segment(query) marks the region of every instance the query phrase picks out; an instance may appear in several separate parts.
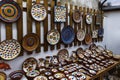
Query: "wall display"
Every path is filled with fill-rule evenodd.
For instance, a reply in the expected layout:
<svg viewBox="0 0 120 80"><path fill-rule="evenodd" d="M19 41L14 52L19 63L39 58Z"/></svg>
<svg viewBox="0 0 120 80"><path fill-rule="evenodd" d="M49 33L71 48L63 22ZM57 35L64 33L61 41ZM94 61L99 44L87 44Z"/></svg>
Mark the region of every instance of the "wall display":
<svg viewBox="0 0 120 80"><path fill-rule="evenodd" d="M86 34L85 39L85 43L87 44L91 44L92 40L92 36L90 34Z"/></svg>
<svg viewBox="0 0 120 80"><path fill-rule="evenodd" d="M61 34L61 38L64 44L68 44L72 43L75 37L75 34L73 28L71 26L66 26L68 27L64 27L62 30Z"/></svg>
<svg viewBox="0 0 120 80"><path fill-rule="evenodd" d="M38 47L39 43L39 39L38 35L34 33L30 33L30 34L25 35L23 39L22 44L23 48L27 51L32 51L36 49Z"/></svg>
<svg viewBox="0 0 120 80"><path fill-rule="evenodd" d="M19 70L15 71L9 74L9 76L11 79L12 80L19 80L23 77L24 73L22 70Z"/></svg>
<svg viewBox="0 0 120 80"><path fill-rule="evenodd" d="M49 44L54 45L58 43L60 39L60 33L56 30L50 30L47 34L47 40Z"/></svg>
<svg viewBox="0 0 120 80"><path fill-rule="evenodd" d="M81 29L80 28L77 32L77 38L79 41L83 41L85 37L85 31Z"/></svg>
<svg viewBox="0 0 120 80"><path fill-rule="evenodd" d="M37 60L35 58L31 57L27 59L23 62L22 67L23 71L25 72L29 72L36 69L37 65Z"/></svg>
<svg viewBox="0 0 120 80"><path fill-rule="evenodd" d="M73 18L74 22L79 23L80 23L80 22L82 18L81 12L78 10L74 10L73 14Z"/></svg>
<svg viewBox="0 0 120 80"><path fill-rule="evenodd" d="M68 50L64 49L63 49L59 51L57 55L58 57L59 62L67 61L68 58L69 60L69 55Z"/></svg>
<svg viewBox="0 0 120 80"><path fill-rule="evenodd" d="M67 12L66 7L62 6L55 6L54 9L54 22L66 22L66 17L67 19L66 14Z"/></svg>
<svg viewBox="0 0 120 80"><path fill-rule="evenodd" d="M15 58L20 54L21 50L21 46L18 42L17 40L12 39L10 40L5 40L1 42L0 47L0 57L5 60L11 60Z"/></svg>
<svg viewBox="0 0 120 80"><path fill-rule="evenodd" d="M1 14L0 15L0 19L4 21L5 22L13 22L17 21L20 17L22 12L20 7L15 1L11 0L2 0L0 3L0 10Z"/></svg>
<svg viewBox="0 0 120 80"><path fill-rule="evenodd" d="M47 14L47 11L43 5L39 4L34 4L31 9L31 14L34 20L38 21L42 21L46 18Z"/></svg>
<svg viewBox="0 0 120 80"><path fill-rule="evenodd" d="M6 76L7 77L5 73L4 72L0 72L0 79L2 80L6 80Z"/></svg>
<svg viewBox="0 0 120 80"><path fill-rule="evenodd" d="M92 14L88 13L86 16L86 22L87 24L91 24L92 22Z"/></svg>
<svg viewBox="0 0 120 80"><path fill-rule="evenodd" d="M37 76L33 79L36 80L47 80L49 79L45 76L39 75L41 76Z"/></svg>

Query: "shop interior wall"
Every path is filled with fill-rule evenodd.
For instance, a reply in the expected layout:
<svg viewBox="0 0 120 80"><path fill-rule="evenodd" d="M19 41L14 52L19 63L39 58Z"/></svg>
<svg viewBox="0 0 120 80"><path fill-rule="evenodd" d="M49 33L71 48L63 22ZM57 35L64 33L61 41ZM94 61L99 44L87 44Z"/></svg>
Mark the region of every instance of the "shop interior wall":
<svg viewBox="0 0 120 80"><path fill-rule="evenodd" d="M104 16L105 16L104 21L104 31L105 29L104 37L102 42L97 43L95 44L99 44L103 46L107 45L106 46L107 48L111 50L115 53L119 53L120 51L120 44L119 46L120 42L119 44L120 38L120 25L119 23L120 19L119 21L120 17L120 13L119 10L116 14L116 12L106 12ZM50 49L46 52L43 51L43 48L42 51L38 54L37 55L34 51L34 53L30 55L27 55L26 53L22 56L10 61L3 61L7 63L11 66L11 70L4 71L7 75L11 72L17 70L21 70L22 68L22 64L24 60L30 57L34 57L38 60L40 58L46 58L44 57L49 56L56 55L59 50L56 50L50 51ZM74 3L76 5L85 6L83 7L88 7L96 9L98 8L97 0L74 0L70 3ZM1 41L5 40L5 29L4 24L0 23L0 27ZM24 37L27 33L26 20L27 22L26 18L26 14L24 11L23 16L23 27L24 25L23 32ZM81 45L83 46L79 46L67 48L69 52L69 54L70 54L78 48L80 47L85 48L86 48L90 45ZM13 38L16 39L17 39L16 24L13 24L12 29L13 27ZM33 34L35 31L35 27L33 27ZM24 5L26 6L25 3ZM33 24L34 26L34 23Z"/></svg>

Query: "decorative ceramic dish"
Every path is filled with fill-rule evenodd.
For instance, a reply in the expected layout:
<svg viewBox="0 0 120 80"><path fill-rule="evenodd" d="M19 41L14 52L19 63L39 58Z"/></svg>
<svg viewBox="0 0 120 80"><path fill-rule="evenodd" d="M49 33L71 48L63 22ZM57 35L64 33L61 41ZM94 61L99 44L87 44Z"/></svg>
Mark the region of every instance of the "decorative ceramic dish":
<svg viewBox="0 0 120 80"><path fill-rule="evenodd" d="M50 30L47 35L47 40L49 44L54 45L58 43L60 39L60 33L56 30Z"/></svg>
<svg viewBox="0 0 120 80"><path fill-rule="evenodd" d="M85 37L85 31L81 29L77 31L77 38L79 41L83 41Z"/></svg>
<svg viewBox="0 0 120 80"><path fill-rule="evenodd" d="M3 20L3 21L8 23L9 21L9 23L17 21L20 17L22 12L20 7L15 1L11 0L2 0L0 3L0 19Z"/></svg>
<svg viewBox="0 0 120 80"><path fill-rule="evenodd" d="M68 79L71 80L76 80L78 79L74 76L69 76Z"/></svg>
<svg viewBox="0 0 120 80"><path fill-rule="evenodd" d="M5 73L4 72L0 72L0 80L6 80L6 76L7 77Z"/></svg>
<svg viewBox="0 0 120 80"><path fill-rule="evenodd" d="M58 57L59 62L61 62L67 60L69 58L69 54L67 49L63 49L59 51L57 55Z"/></svg>
<svg viewBox="0 0 120 80"><path fill-rule="evenodd" d="M17 42L18 41L13 39L11 40L5 40L1 42L0 47L0 57L5 60L11 60L15 58L20 54L21 50L21 45Z"/></svg>
<svg viewBox="0 0 120 80"><path fill-rule="evenodd" d="M55 78L60 79L65 77L65 74L61 73L55 73L54 76Z"/></svg>
<svg viewBox="0 0 120 80"><path fill-rule="evenodd" d="M75 34L73 28L71 26L66 26L68 27L64 27L62 30L61 34L61 38L64 44L68 44L72 43L75 37Z"/></svg>
<svg viewBox="0 0 120 80"><path fill-rule="evenodd" d="M29 72L36 69L37 65L37 60L35 58L31 57L27 59L23 62L22 67L24 72Z"/></svg>
<svg viewBox="0 0 120 80"><path fill-rule="evenodd" d="M54 22L66 22L66 14L67 12L66 7L62 6L55 6L54 9Z"/></svg>
<svg viewBox="0 0 120 80"><path fill-rule="evenodd" d="M39 39L38 35L34 33L30 33L30 34L25 35L23 39L22 44L23 48L27 51L32 51L36 49L38 47L39 43Z"/></svg>
<svg viewBox="0 0 120 80"><path fill-rule="evenodd" d="M104 29L103 28L99 28L101 29L98 29L98 36L101 37L102 37L104 33Z"/></svg>
<svg viewBox="0 0 120 80"><path fill-rule="evenodd" d="M45 76L41 75L40 76L36 76L33 80L47 80L49 79Z"/></svg>
<svg viewBox="0 0 120 80"><path fill-rule="evenodd" d="M92 38L97 38L98 36L98 30L93 30L92 33Z"/></svg>
<svg viewBox="0 0 120 80"><path fill-rule="evenodd" d="M92 22L92 14L88 13L86 16L86 22L87 24L91 24Z"/></svg>
<svg viewBox="0 0 120 80"><path fill-rule="evenodd" d="M92 36L90 34L86 34L85 39L85 43L89 45L90 44L92 43Z"/></svg>
<svg viewBox="0 0 120 80"><path fill-rule="evenodd" d="M31 78L38 76L40 74L39 71L35 70L33 70L26 73L27 78L28 77L32 77Z"/></svg>
<svg viewBox="0 0 120 80"><path fill-rule="evenodd" d="M34 20L39 21L43 21L47 16L47 11L43 5L39 4L34 4L31 9L31 14Z"/></svg>
<svg viewBox="0 0 120 80"><path fill-rule="evenodd" d="M20 70L16 70L18 71L15 71L9 74L9 75L11 79L12 80L20 80L24 74L24 72Z"/></svg>
<svg viewBox="0 0 120 80"><path fill-rule="evenodd" d="M80 23L80 22L82 18L82 16L80 10L74 10L73 14L73 18L74 22L79 23Z"/></svg>

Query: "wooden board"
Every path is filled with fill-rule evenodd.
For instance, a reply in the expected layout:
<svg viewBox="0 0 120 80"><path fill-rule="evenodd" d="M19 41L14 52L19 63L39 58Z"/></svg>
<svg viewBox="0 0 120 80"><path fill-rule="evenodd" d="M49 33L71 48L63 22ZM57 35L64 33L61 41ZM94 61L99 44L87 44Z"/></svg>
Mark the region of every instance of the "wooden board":
<svg viewBox="0 0 120 80"><path fill-rule="evenodd" d="M6 40L9 40L13 38L12 33L12 23L5 23L6 31Z"/></svg>
<svg viewBox="0 0 120 80"><path fill-rule="evenodd" d="M23 13L22 13L20 18L17 22L17 39L20 44L22 44L23 34ZM22 0L17 0L17 2L21 8L22 12L23 11ZM23 54L23 47L21 50L20 56L24 55Z"/></svg>
<svg viewBox="0 0 120 80"><path fill-rule="evenodd" d="M44 50L45 52L48 51L48 47L49 43L48 45L46 37L48 30L48 15L44 21L43 20L44 24L43 23L44 27L43 25L44 29ZM44 5L46 9L46 10L48 14L48 3L47 5L48 1L46 0L44 0Z"/></svg>
<svg viewBox="0 0 120 80"><path fill-rule="evenodd" d="M39 37L39 45L36 50L36 54L37 53L41 52L41 25L40 27L41 22L35 21L36 27L36 33ZM40 0L36 0L36 3L40 4Z"/></svg>

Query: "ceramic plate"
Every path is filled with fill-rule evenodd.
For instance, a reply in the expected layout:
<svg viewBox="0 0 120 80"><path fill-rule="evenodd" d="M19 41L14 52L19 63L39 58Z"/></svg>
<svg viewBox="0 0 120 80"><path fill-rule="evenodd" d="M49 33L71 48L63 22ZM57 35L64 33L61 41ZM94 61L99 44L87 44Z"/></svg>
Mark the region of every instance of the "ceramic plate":
<svg viewBox="0 0 120 80"><path fill-rule="evenodd" d="M98 36L98 30L93 30L92 33L92 38L97 38Z"/></svg>
<svg viewBox="0 0 120 80"><path fill-rule="evenodd" d="M66 12L66 7L62 6L55 6L54 9L54 22L66 22L66 16L67 10Z"/></svg>
<svg viewBox="0 0 120 80"><path fill-rule="evenodd" d="M86 16L86 22L87 24L91 24L92 22L92 14L88 13Z"/></svg>
<svg viewBox="0 0 120 80"><path fill-rule="evenodd" d="M90 44L92 43L92 36L90 34L86 34L85 39L85 43L89 45Z"/></svg>
<svg viewBox="0 0 120 80"><path fill-rule="evenodd" d="M36 69L37 65L37 60L35 58L31 57L27 59L23 62L23 63L22 67L24 72L28 72Z"/></svg>
<svg viewBox="0 0 120 80"><path fill-rule="evenodd" d="M35 77L39 75L40 74L39 71L35 70L33 70L28 72L27 71L26 76L31 77Z"/></svg>
<svg viewBox="0 0 120 80"><path fill-rule="evenodd" d="M58 79L64 78L65 76L65 74L61 73L58 73L54 74L54 77Z"/></svg>
<svg viewBox="0 0 120 80"><path fill-rule="evenodd" d="M47 80L49 79L45 76L39 75L41 76L37 76L32 80Z"/></svg>
<svg viewBox="0 0 120 80"><path fill-rule="evenodd" d="M18 20L20 18L21 14L21 9L19 5L15 2L12 0L2 0L0 3L0 19L4 21L5 22L14 22Z"/></svg>
<svg viewBox="0 0 120 80"><path fill-rule="evenodd" d="M60 39L60 33L56 30L50 30L47 35L47 40L49 44L54 45L58 43Z"/></svg>
<svg viewBox="0 0 120 80"><path fill-rule="evenodd" d="M101 37L102 37L104 33L104 29L103 28L99 28L101 29L98 29L98 36Z"/></svg>
<svg viewBox="0 0 120 80"><path fill-rule="evenodd" d="M69 56L68 50L64 49L63 49L59 51L57 55L58 57L59 62L61 62L66 60L70 57Z"/></svg>
<svg viewBox="0 0 120 80"><path fill-rule="evenodd" d="M85 37L85 31L81 29L77 31L77 38L79 41L83 41Z"/></svg>
<svg viewBox="0 0 120 80"><path fill-rule="evenodd" d="M4 72L0 72L0 80L6 80L6 74Z"/></svg>
<svg viewBox="0 0 120 80"><path fill-rule="evenodd" d="M19 55L21 50L21 45L17 42L18 41L13 39L11 40L6 40L2 42L1 41L0 48L0 57L5 60L11 60L15 58Z"/></svg>
<svg viewBox="0 0 120 80"><path fill-rule="evenodd" d="M81 14L80 10L75 10L73 13L73 18L74 22L79 23L80 23L82 17Z"/></svg>
<svg viewBox="0 0 120 80"><path fill-rule="evenodd" d="M68 44L72 43L75 37L75 34L73 28L71 26L66 26L68 27L64 27L62 30L61 34L61 38L64 44Z"/></svg>
<svg viewBox="0 0 120 80"><path fill-rule="evenodd" d="M39 45L39 36L38 35L34 33L30 33L30 34L25 35L22 41L22 45L25 50L28 51L32 51L36 49Z"/></svg>
<svg viewBox="0 0 120 80"><path fill-rule="evenodd" d="M47 12L44 6L40 4L34 4L31 9L31 14L34 20L35 19L37 21L42 21L46 18L47 14Z"/></svg>
<svg viewBox="0 0 120 80"><path fill-rule="evenodd" d="M74 76L69 76L69 78L68 76L69 80L76 80L78 79Z"/></svg>
<svg viewBox="0 0 120 80"><path fill-rule="evenodd" d="M22 77L24 73L22 72L24 71L19 70L17 71L15 71L9 74L9 75L11 79L11 80L15 80L19 79L20 80Z"/></svg>

